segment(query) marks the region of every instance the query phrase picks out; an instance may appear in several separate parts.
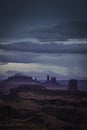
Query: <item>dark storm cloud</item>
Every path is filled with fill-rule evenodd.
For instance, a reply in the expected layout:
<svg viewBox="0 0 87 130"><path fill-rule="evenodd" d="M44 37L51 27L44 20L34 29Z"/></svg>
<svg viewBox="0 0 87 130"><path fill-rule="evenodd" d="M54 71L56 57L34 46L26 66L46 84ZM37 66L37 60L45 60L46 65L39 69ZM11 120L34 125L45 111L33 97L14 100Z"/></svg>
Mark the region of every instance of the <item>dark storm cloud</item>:
<svg viewBox="0 0 87 130"><path fill-rule="evenodd" d="M47 43L49 44L45 43L46 44L36 43L22 42L18 43L8 44L3 45L5 44L0 44L0 49L4 50L13 51L19 51L24 52L28 51L26 52L42 53L55 53L53 54L58 53L56 54L63 53L87 53L87 44L63 44L62 42L62 45L60 41L60 43ZM21 59L21 56L20 57Z"/></svg>
<svg viewBox="0 0 87 130"><path fill-rule="evenodd" d="M10 51L12 52L8 51L4 52L6 51L4 51L0 53L0 60L1 64L4 62L9 63L7 62L20 63L34 63L36 61L34 57L36 55L31 54L33 53L24 52Z"/></svg>
<svg viewBox="0 0 87 130"><path fill-rule="evenodd" d="M11 36L12 30L13 32L15 31L17 32L19 28L19 26L21 26L21 30L19 31L23 30L27 23L27 26L29 26L37 24L45 24L58 23L62 21L71 20L87 20L87 7L86 9L87 1L85 0L50 0L0 0L0 36L1 38L8 37L10 34ZM26 28L25 31L27 28L26 26ZM16 27L16 31L15 29Z"/></svg>
<svg viewBox="0 0 87 130"><path fill-rule="evenodd" d="M7 54L4 53L0 54L0 70L3 70L4 66L9 65L9 63L18 63L19 66L21 65L19 63L22 63L27 65L28 64L32 66L32 64L41 64L45 67L46 66L48 66L48 69L51 65L51 67L54 66L66 67L69 68L67 67L72 68L76 68L77 66L77 72L80 66L81 70L85 70L86 67L87 69L87 64L86 60L87 58L87 54L46 54L48 53L40 54L36 53L24 52L19 52L15 51L11 52L9 50ZM17 66L13 66L14 69ZM8 70L8 67L7 68Z"/></svg>
<svg viewBox="0 0 87 130"><path fill-rule="evenodd" d="M28 34L32 36L40 39L44 41L48 41L61 40L66 40L70 38L79 38L79 39L83 38L87 38L87 21L74 21L70 22L71 21L67 22L63 22L59 24L48 26L50 27L39 28L41 29L35 29L31 30Z"/></svg>
<svg viewBox="0 0 87 130"><path fill-rule="evenodd" d="M23 17L27 17L31 18L36 17L34 18L39 17L45 17L49 16L49 17L51 16L57 18L59 18L66 16L64 17L68 16L73 18L73 17L77 16L83 18L83 17L87 17L86 15L87 7L86 9L87 1L85 0L78 0L80 1L76 0L60 0L62 1L58 0L0 0L0 11L1 11L0 15L3 17L1 18L10 19L10 18L15 19L19 17L17 16Z"/></svg>

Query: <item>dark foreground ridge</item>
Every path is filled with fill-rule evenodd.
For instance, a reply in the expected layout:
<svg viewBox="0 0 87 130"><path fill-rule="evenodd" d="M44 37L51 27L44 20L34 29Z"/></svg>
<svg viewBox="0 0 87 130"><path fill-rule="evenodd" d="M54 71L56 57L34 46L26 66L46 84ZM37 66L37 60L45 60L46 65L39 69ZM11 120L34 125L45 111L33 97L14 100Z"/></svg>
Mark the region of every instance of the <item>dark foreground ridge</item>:
<svg viewBox="0 0 87 130"><path fill-rule="evenodd" d="M38 89L38 91L35 90L23 91L23 88L21 92L21 89L17 91L14 89L12 90L11 90L9 95L2 95L0 99L0 129L13 129L11 130L18 129L22 129L27 130L25 129L34 130L38 130L36 129L43 130L56 130L56 129L60 130L73 129L74 127L74 130L86 130L87 128L87 93L83 92L71 93L73 92L68 91L60 90L62 91L57 90L57 91L42 89L44 90Z"/></svg>

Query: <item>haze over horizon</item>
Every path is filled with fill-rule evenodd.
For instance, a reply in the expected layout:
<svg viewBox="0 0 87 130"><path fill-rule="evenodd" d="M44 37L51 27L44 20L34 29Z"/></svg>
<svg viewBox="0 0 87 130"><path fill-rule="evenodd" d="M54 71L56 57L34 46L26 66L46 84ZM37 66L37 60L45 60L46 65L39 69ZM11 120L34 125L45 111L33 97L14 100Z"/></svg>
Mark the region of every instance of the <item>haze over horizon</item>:
<svg viewBox="0 0 87 130"><path fill-rule="evenodd" d="M81 79L86 79L87 75L87 40L87 1L85 0L60 0L62 1L56 0L20 0L22 1L14 0L0 0L0 79L4 79L16 73L24 73L28 75L35 76L36 76L40 79L45 79L46 75L49 74L58 78L56 79L68 79L72 78Z"/></svg>

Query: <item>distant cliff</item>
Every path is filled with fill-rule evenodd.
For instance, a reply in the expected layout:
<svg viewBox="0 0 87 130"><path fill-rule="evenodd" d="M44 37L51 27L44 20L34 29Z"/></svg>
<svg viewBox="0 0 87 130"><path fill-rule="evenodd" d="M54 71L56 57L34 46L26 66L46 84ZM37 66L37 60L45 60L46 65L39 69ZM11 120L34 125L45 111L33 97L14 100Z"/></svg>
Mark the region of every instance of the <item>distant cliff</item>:
<svg viewBox="0 0 87 130"><path fill-rule="evenodd" d="M14 76L8 77L8 79L4 80L0 83L0 87L6 87L10 88L17 87L22 84L28 85L31 84L40 84L40 82L35 79L31 78L33 77L28 76L15 74Z"/></svg>

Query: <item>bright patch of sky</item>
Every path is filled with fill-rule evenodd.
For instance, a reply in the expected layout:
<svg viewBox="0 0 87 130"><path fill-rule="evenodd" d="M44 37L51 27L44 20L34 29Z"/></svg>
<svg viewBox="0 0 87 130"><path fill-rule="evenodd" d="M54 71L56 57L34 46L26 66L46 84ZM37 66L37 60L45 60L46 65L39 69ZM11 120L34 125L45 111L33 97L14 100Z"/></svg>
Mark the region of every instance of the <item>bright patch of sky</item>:
<svg viewBox="0 0 87 130"><path fill-rule="evenodd" d="M5 75L5 73L8 77L9 74L9 76L15 74L13 73L10 72L15 72L15 73L20 72L27 73L31 75L32 75L32 72L34 77L34 75L38 77L38 75L41 75L44 79L47 73L48 74L56 76L59 79L68 79L72 78L81 79L86 79L87 77L87 61L86 63L87 54L60 54L62 55L54 54L44 54L30 53L31 56L30 56L32 60L31 63L27 62L23 63L18 63L18 60L16 63L16 59L14 63L8 62L9 63L1 62L0 65L0 74ZM23 56L23 60L24 62L24 58L28 57L29 57L29 54L27 53L26 52L25 56L23 52L24 57ZM16 58L15 59L18 57L17 53L16 56L15 54ZM21 53L19 56L20 58L20 55L23 53L19 52ZM29 59L26 59L30 61L30 57ZM11 73L7 73L8 72L11 71L9 72Z"/></svg>

